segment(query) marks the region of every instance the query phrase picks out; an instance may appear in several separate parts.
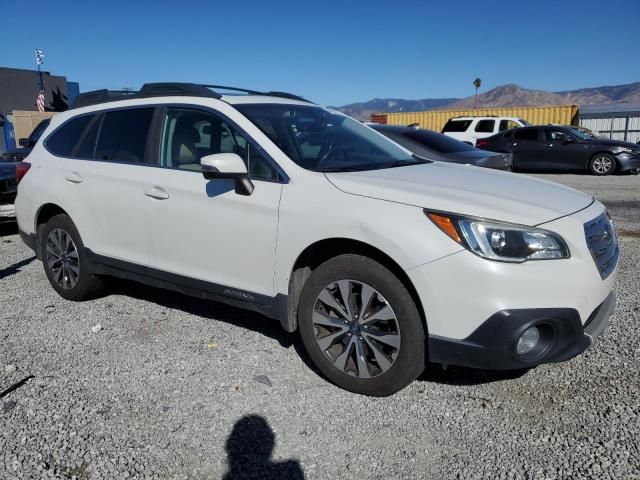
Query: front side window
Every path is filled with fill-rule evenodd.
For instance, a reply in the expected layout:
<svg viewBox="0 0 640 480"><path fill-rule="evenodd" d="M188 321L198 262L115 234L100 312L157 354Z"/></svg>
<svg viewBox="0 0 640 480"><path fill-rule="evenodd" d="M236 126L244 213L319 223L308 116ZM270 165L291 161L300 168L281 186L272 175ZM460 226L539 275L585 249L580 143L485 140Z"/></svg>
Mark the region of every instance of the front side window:
<svg viewBox="0 0 640 480"><path fill-rule="evenodd" d="M95 115L85 115L73 118L57 129L45 142L45 146L48 151L55 155L66 157L70 157L75 146Z"/></svg>
<svg viewBox="0 0 640 480"><path fill-rule="evenodd" d="M492 133L494 129L495 124L495 120L479 120L475 128L476 133L477 132L484 133Z"/></svg>
<svg viewBox="0 0 640 480"><path fill-rule="evenodd" d="M426 162L363 124L341 113L315 106L282 104L243 104L235 106L293 161L305 169L316 171L345 171L368 170L414 165Z"/></svg>
<svg viewBox="0 0 640 480"><path fill-rule="evenodd" d="M566 131L555 129L545 129L546 136L546 140L553 142L561 142L566 140L570 138L570 135Z"/></svg>
<svg viewBox="0 0 640 480"><path fill-rule="evenodd" d="M99 135L95 150L95 159L99 160L132 163L144 163L146 146L154 110L153 108L138 108L105 112L99 131Z"/></svg>
<svg viewBox="0 0 640 480"><path fill-rule="evenodd" d="M279 176L276 169L252 143L247 141L246 137L236 128L212 113L197 110L177 108L167 108L163 121L161 147L161 165L170 168L175 168L184 170L201 171L200 159L208 155L222 153L236 153L245 161L250 178L261 180L278 180Z"/></svg>

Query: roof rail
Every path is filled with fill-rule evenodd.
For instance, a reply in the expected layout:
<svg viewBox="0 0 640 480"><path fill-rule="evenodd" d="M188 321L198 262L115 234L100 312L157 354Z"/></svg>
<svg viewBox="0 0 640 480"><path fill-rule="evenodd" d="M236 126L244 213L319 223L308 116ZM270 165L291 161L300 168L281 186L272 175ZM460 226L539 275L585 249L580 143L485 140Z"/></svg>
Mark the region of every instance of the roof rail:
<svg viewBox="0 0 640 480"><path fill-rule="evenodd" d="M306 99L300 96L293 94L285 92L275 91L271 91L263 92L237 87L226 86L216 85L202 85L205 87L213 89L235 91L253 95L271 96L276 97L289 99L313 103Z"/></svg>
<svg viewBox="0 0 640 480"><path fill-rule="evenodd" d="M125 90L113 91L105 89L87 92L79 94L70 108L77 108L120 100L129 99L146 98L164 96L191 96L221 99L222 95L212 89L216 88L222 90L237 91L252 95L258 95L271 96L296 100L312 103L302 97L284 92L271 91L267 92L263 92L235 87L215 85L203 85L191 83L182 83L167 82L163 83L145 83L139 91Z"/></svg>

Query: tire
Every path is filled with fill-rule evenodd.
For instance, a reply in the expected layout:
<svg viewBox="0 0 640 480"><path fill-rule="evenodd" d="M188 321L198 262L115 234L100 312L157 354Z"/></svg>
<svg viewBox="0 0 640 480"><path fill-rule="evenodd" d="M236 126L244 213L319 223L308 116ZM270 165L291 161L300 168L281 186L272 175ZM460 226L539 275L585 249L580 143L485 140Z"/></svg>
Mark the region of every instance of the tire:
<svg viewBox="0 0 640 480"><path fill-rule="evenodd" d="M79 301L95 298L103 288L102 280L91 272L90 263L80 236L72 220L66 214L59 214L50 218L40 230L40 251L45 272L51 285L60 296L68 300Z"/></svg>
<svg viewBox="0 0 640 480"><path fill-rule="evenodd" d="M313 363L326 378L336 385L348 391L371 396L388 396L404 388L419 376L425 368L425 330L418 310L410 294L400 280L383 265L367 257L351 254L346 254L330 259L314 270L302 290L298 311L299 332L304 346ZM351 292L349 307L344 306L342 291ZM368 304L364 309L363 300Z"/></svg>
<svg viewBox="0 0 640 480"><path fill-rule="evenodd" d="M617 164L615 158L609 154L603 153L598 153L591 158L588 165L589 170L593 175L600 176L604 176L612 174L616 169Z"/></svg>

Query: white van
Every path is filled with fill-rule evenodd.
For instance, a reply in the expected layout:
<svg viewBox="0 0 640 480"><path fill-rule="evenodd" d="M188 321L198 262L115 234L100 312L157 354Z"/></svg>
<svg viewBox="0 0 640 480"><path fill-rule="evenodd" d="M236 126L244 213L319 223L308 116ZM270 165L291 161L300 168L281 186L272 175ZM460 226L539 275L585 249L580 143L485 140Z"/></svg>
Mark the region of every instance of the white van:
<svg viewBox="0 0 640 480"><path fill-rule="evenodd" d="M488 116L484 117L465 116L449 119L443 128L441 133L474 146L478 138L484 138L509 129L531 125L527 121L519 118L511 117L506 117Z"/></svg>

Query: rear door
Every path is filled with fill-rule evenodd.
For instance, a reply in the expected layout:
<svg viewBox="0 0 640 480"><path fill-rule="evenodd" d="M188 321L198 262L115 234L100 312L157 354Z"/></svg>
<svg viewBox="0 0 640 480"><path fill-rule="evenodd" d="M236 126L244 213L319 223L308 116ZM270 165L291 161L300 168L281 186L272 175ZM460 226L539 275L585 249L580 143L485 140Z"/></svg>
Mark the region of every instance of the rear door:
<svg viewBox="0 0 640 480"><path fill-rule="evenodd" d="M67 142L72 143L76 139L75 145L67 156L59 157L60 173L58 189L63 205L70 210L70 215L79 230L85 246L95 254L142 265L148 265L148 204L145 189L154 170L148 156L147 144L155 109L151 107L136 107L97 113L79 120ZM54 153L60 143L55 132L46 142L47 148Z"/></svg>
<svg viewBox="0 0 640 480"><path fill-rule="evenodd" d="M481 138L485 138L493 135L496 127L496 119L480 119L475 123L472 134L473 140L473 145L477 144L476 143L477 139Z"/></svg>
<svg viewBox="0 0 640 480"><path fill-rule="evenodd" d="M546 153L543 140L540 129L535 127L527 127L514 130L511 140L507 145L513 154L513 159L514 167L521 170L540 170L543 166L542 160Z"/></svg>

